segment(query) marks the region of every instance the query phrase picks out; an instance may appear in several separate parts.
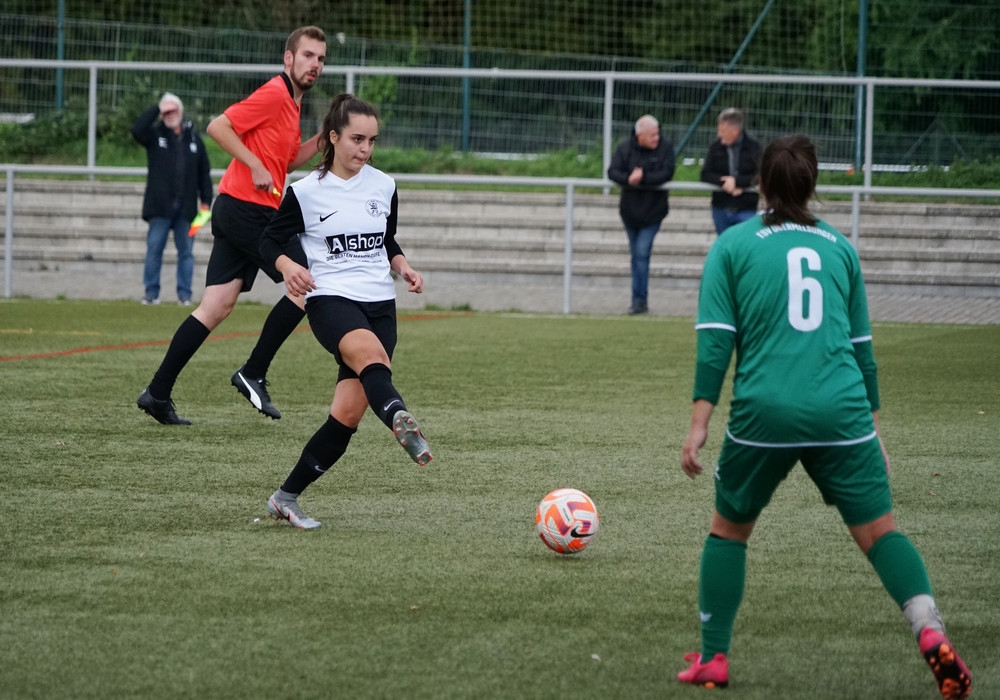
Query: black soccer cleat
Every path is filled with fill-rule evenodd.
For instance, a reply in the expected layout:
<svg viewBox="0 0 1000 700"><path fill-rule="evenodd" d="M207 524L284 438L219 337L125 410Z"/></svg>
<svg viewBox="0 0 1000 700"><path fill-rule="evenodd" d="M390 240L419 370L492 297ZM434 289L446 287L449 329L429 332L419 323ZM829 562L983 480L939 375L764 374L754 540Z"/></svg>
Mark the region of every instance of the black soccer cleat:
<svg viewBox="0 0 1000 700"><path fill-rule="evenodd" d="M150 394L148 386L142 392L137 399L137 406L160 423L166 425L191 425L190 421L180 417L176 414L175 407L172 400L168 399L164 400L157 400Z"/></svg>
<svg viewBox="0 0 1000 700"><path fill-rule="evenodd" d="M241 366L231 377L231 383L259 412L275 420L280 419L281 415L277 408L272 404L266 387L269 383L264 379L253 379L244 374L245 366Z"/></svg>

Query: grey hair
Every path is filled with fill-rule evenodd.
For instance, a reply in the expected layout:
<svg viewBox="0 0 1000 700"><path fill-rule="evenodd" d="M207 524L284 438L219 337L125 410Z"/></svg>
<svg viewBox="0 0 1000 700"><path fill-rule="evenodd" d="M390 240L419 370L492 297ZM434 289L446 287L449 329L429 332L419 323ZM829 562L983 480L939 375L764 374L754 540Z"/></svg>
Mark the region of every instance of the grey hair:
<svg viewBox="0 0 1000 700"><path fill-rule="evenodd" d="M657 119L651 115L642 115L636 122L634 129L635 134L638 134L647 127L656 128L660 127Z"/></svg>
<svg viewBox="0 0 1000 700"><path fill-rule="evenodd" d="M165 92L161 98L159 104L159 110L163 113L165 105L170 103L175 104L179 112L183 115L183 104L180 98L176 95L170 92Z"/></svg>
<svg viewBox="0 0 1000 700"><path fill-rule="evenodd" d="M719 115L718 122L725 122L733 125L742 129L744 122L744 118L742 113L739 109L730 107L723 110Z"/></svg>

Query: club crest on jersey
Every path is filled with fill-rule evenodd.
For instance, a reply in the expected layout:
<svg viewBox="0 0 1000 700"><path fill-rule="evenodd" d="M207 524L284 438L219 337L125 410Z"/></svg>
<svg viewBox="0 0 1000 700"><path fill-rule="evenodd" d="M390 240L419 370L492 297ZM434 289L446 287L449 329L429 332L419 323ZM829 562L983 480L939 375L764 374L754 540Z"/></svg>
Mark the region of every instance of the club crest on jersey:
<svg viewBox="0 0 1000 700"><path fill-rule="evenodd" d="M367 201L366 205L366 209L369 214L373 217L379 217L382 213L380 203L376 200L372 199Z"/></svg>
<svg viewBox="0 0 1000 700"><path fill-rule="evenodd" d="M379 249L383 246L384 233L363 233L341 234L325 237L329 255L337 255L356 252L368 252Z"/></svg>

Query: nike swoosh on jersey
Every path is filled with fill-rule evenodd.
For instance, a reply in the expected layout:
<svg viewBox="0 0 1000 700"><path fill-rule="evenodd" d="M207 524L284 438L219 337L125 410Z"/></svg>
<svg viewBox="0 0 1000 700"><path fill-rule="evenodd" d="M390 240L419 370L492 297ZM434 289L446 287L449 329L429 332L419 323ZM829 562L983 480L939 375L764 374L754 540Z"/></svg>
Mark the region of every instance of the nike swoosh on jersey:
<svg viewBox="0 0 1000 700"><path fill-rule="evenodd" d="M710 621L712 617L712 613L706 613L699 611L699 617L701 622L706 623Z"/></svg>
<svg viewBox="0 0 1000 700"><path fill-rule="evenodd" d="M319 216L319 220L321 223L328 219L330 217L337 213L338 213L339 210L330 213L325 216Z"/></svg>

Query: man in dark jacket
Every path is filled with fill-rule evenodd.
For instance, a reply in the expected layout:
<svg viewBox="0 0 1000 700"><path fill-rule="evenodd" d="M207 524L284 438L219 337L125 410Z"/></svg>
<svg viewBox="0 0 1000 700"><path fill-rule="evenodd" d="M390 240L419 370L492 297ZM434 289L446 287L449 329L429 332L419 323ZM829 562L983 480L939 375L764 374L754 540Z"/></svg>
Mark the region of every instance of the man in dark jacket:
<svg viewBox="0 0 1000 700"><path fill-rule="evenodd" d="M159 101L141 114L130 129L131 135L147 149L148 176L143 202L142 217L149 225L147 236L147 249L143 279L145 290L142 304L159 304L160 276L163 254L169 232L173 230L178 255L176 280L178 301L182 305L191 305L193 268L193 237L189 236L191 222L198 212L198 200L200 196L203 209L208 209L212 201L213 191L209 159L201 138L190 121L183 121L183 104L177 96L168 92Z"/></svg>
<svg viewBox="0 0 1000 700"><path fill-rule="evenodd" d="M610 179L622 186L619 209L628 238L631 258L632 293L629 315L648 313L648 286L650 257L654 239L669 208L668 191L659 188L673 177L675 166L674 148L669 139L662 138L658 121L650 115L644 115L636 122L634 135L617 147L607 173Z"/></svg>
<svg viewBox="0 0 1000 700"><path fill-rule="evenodd" d="M759 197L756 191L749 189L757 178L761 156L761 145L745 133L743 115L737 108L726 108L718 117L717 138L710 146L702 168L700 180L722 188L712 193L711 204L712 215L717 234L721 234L728 228L751 218L756 214Z"/></svg>

